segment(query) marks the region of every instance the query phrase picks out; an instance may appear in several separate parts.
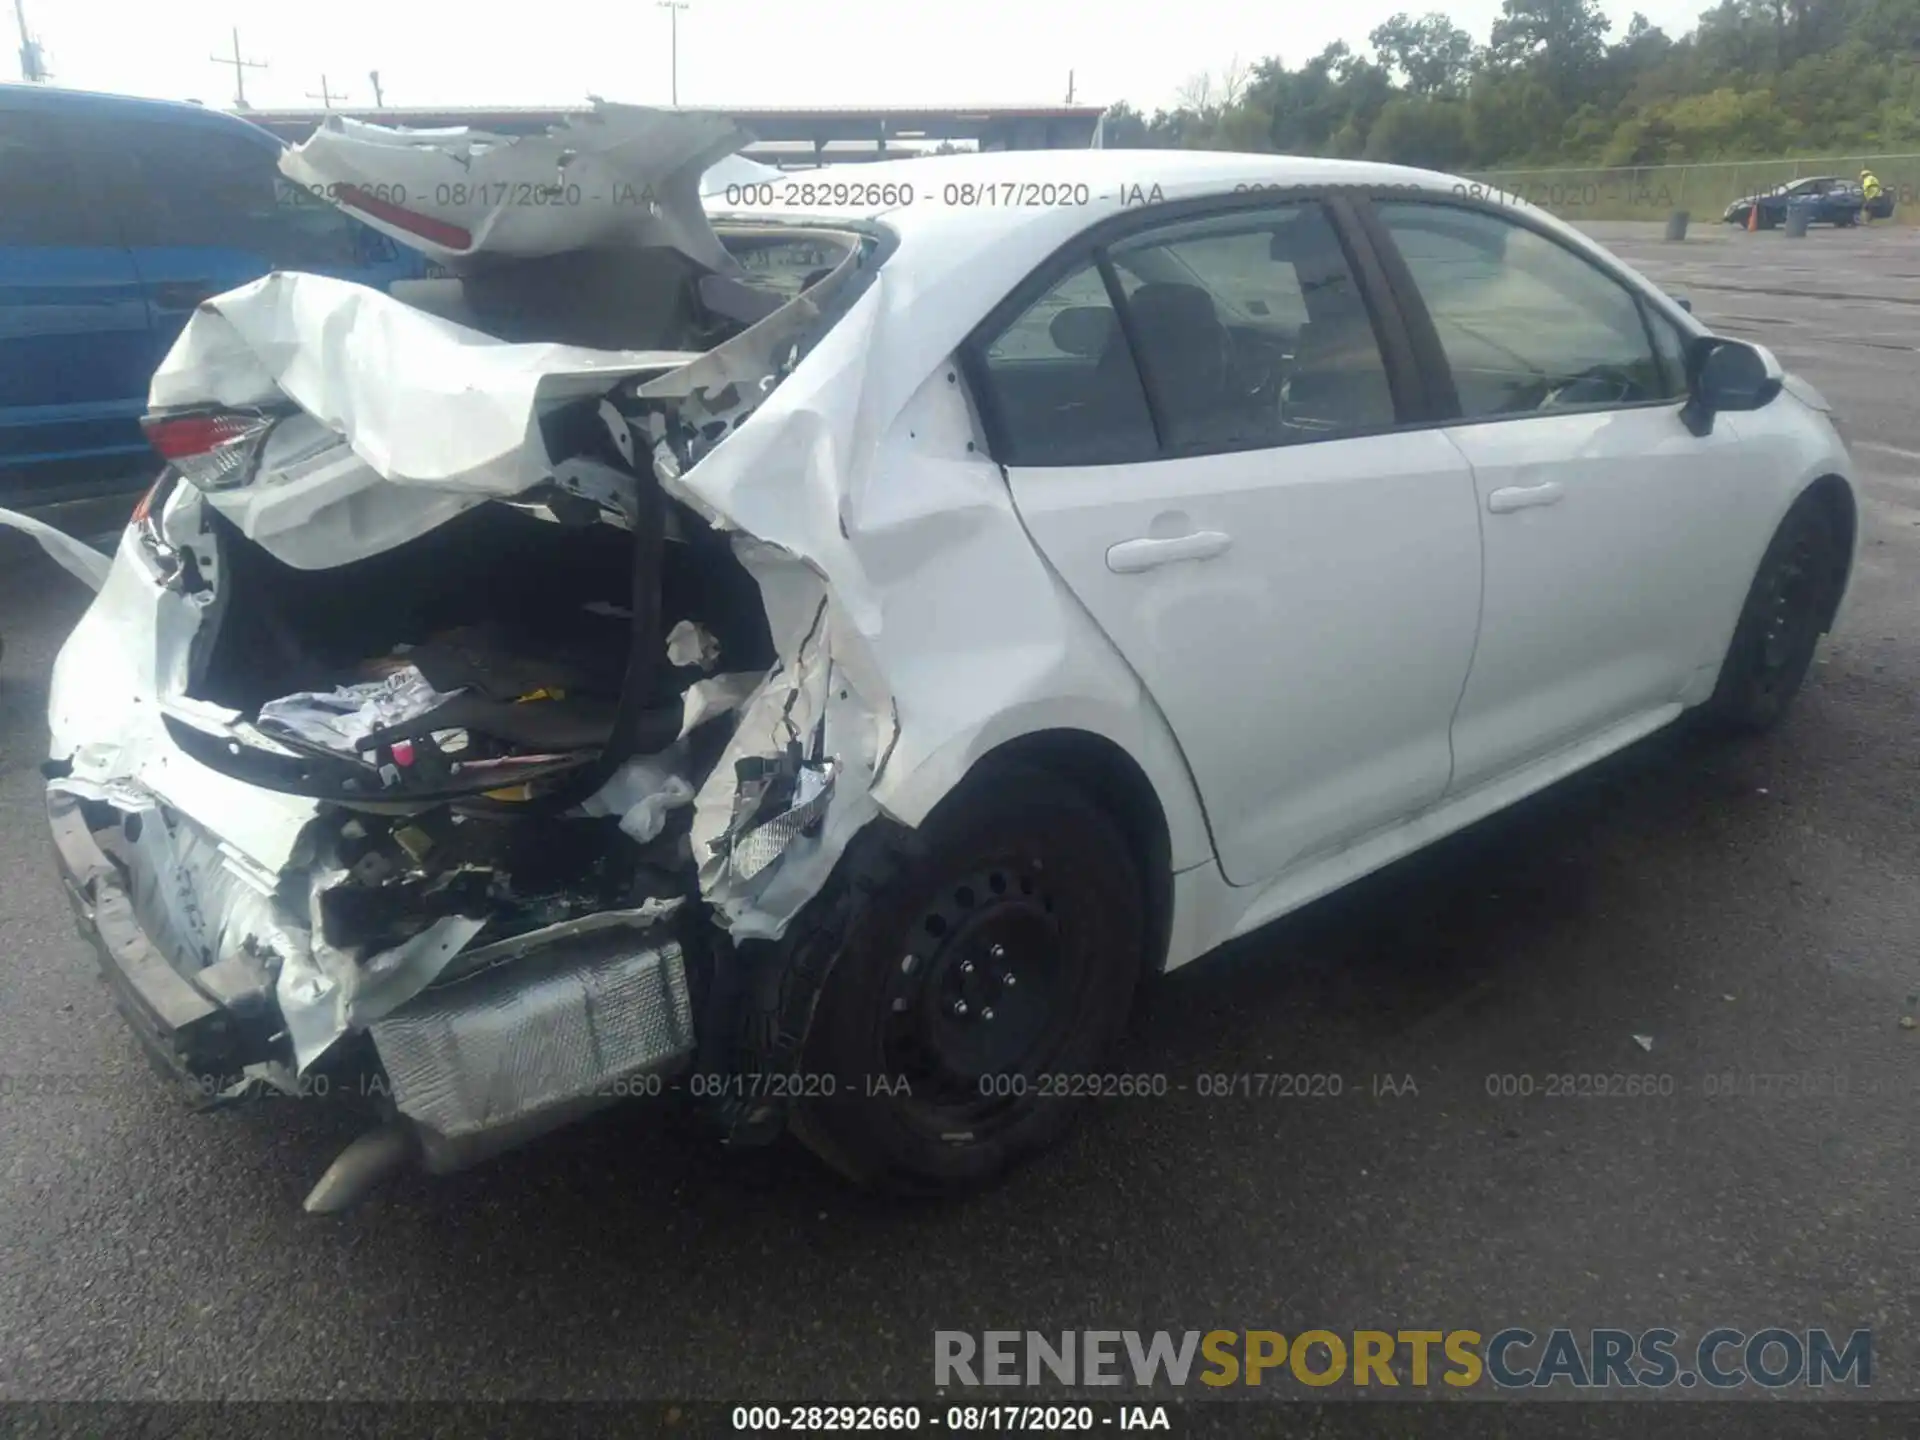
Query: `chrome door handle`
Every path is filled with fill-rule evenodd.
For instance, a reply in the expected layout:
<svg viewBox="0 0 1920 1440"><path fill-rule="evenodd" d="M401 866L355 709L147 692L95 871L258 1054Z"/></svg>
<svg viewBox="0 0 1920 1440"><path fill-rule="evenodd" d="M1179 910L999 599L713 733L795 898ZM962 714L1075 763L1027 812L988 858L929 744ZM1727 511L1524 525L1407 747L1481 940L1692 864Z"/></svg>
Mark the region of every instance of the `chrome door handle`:
<svg viewBox="0 0 1920 1440"><path fill-rule="evenodd" d="M1507 513L1527 508L1556 504L1563 498L1564 490L1560 482L1548 482L1540 485L1529 487L1509 487L1493 490L1488 497L1488 509L1493 513Z"/></svg>
<svg viewBox="0 0 1920 1440"><path fill-rule="evenodd" d="M1106 562L1109 569L1117 573L1135 573L1162 565L1189 560L1205 560L1224 554L1231 545L1230 535L1215 531L1199 531L1187 535L1163 539L1139 538L1116 543L1106 551Z"/></svg>

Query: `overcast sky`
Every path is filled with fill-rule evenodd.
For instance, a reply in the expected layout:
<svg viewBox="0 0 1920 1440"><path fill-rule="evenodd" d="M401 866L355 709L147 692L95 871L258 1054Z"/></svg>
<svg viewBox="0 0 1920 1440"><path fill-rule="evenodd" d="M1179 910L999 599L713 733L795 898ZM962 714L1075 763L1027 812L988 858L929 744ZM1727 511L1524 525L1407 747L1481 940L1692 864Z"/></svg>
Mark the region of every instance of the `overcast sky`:
<svg viewBox="0 0 1920 1440"><path fill-rule="evenodd" d="M1146 111L1169 104L1191 74L1276 53L1295 66L1337 38L1364 49L1368 31L1394 11L1438 8L1413 0L1350 0L1343 4L1247 4L1245 0L1123 0L977 0L928 6L904 0L690 0L679 16L679 101L693 106L849 106L1059 103L1071 69L1083 104L1129 100ZM572 104L591 94L629 103L666 104L670 95L669 14L653 0L524 0L457 5L431 0L338 0L296 5L285 0L21 0L58 85L229 105L234 72L208 59L231 51L230 28L238 22L243 56L269 65L246 73L247 99L261 108L315 105L323 79L351 105L373 103L367 71L378 68L389 105ZM1692 27L1703 0L1602 0L1619 33L1636 7L1675 36ZM1484 41L1500 0L1460 0L1449 9L1455 21Z"/></svg>

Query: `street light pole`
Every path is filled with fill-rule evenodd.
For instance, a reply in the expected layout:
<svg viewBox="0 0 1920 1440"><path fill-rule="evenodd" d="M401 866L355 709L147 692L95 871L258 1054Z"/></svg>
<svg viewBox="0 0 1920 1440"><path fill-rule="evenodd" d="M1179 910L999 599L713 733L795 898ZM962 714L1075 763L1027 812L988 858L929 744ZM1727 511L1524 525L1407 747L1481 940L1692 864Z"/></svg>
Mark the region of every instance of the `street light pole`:
<svg viewBox="0 0 1920 1440"><path fill-rule="evenodd" d="M677 95L677 13L690 8L686 0L656 0L658 8L666 8L670 14L670 26L671 103L676 109L678 104Z"/></svg>
<svg viewBox="0 0 1920 1440"><path fill-rule="evenodd" d="M22 80L31 83L42 83L50 78L45 66L40 47L30 34L24 11L24 0L15 0L15 7L21 41L19 58Z"/></svg>
<svg viewBox="0 0 1920 1440"><path fill-rule="evenodd" d="M236 92L235 109L240 110L249 109L244 92L244 68L268 68L266 63L242 59L238 38L237 27L233 27L232 34L233 58L229 60L219 56L209 56L214 63L232 66L235 72L236 82Z"/></svg>

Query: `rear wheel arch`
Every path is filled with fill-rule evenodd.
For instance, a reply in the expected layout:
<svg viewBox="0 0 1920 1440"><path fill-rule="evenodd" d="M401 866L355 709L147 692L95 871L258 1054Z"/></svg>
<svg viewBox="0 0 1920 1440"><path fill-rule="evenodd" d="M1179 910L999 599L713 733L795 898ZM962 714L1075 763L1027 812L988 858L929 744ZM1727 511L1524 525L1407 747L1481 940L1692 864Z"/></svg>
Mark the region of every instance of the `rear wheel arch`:
<svg viewBox="0 0 1920 1440"><path fill-rule="evenodd" d="M1050 1076L1094 1075L1123 1031L1141 978L1152 969L1150 893L1125 819L1126 770L1069 739L1000 748L982 757L912 831L886 820L857 838L829 890L770 957L779 967L775 1028L794 1038L789 1054L803 1083L786 1115L795 1136L848 1178L889 1189L943 1190L985 1182L1054 1142L1082 1103L1076 1096L1031 1082Z"/></svg>
<svg viewBox="0 0 1920 1440"><path fill-rule="evenodd" d="M1147 929L1147 973L1158 974L1164 967L1170 941L1173 909L1173 883L1171 834L1164 806L1150 778L1136 760L1111 739L1086 730L1056 729L1024 733L979 756L961 783L961 787L991 782L1007 769L1033 769L1050 773L1074 786L1111 818L1131 848L1143 882Z"/></svg>
<svg viewBox="0 0 1920 1440"><path fill-rule="evenodd" d="M973 811L999 787L1031 788L1037 779L1051 781L1109 825L1116 841L1140 877L1141 977L1163 970L1171 936L1173 889L1170 831L1163 804L1144 768L1119 743L1086 729L1058 728L1022 733L980 754L915 824L882 815L855 836L823 890L793 920L782 939L718 946L715 958L725 975L717 975L707 1004L702 1067L724 1073L792 1073L813 1035L816 1006L849 940L927 856L927 835L955 812ZM759 1103L726 1095L711 1110L721 1129L736 1141L764 1141L777 1132L785 1103Z"/></svg>

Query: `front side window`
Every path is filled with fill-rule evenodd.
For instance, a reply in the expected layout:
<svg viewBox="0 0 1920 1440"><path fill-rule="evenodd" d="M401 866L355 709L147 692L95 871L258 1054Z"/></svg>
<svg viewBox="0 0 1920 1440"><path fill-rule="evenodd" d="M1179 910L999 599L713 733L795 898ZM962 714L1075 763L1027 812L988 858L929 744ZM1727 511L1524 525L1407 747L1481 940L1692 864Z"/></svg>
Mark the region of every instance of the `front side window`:
<svg viewBox="0 0 1920 1440"><path fill-rule="evenodd" d="M159 247L217 247L249 251L274 268L296 269L312 266L349 266L356 263L355 222L323 200L311 196L279 174L275 148L245 135L206 125L167 124L150 127L129 137L128 148L149 213L135 244Z"/></svg>
<svg viewBox="0 0 1920 1440"><path fill-rule="evenodd" d="M1385 202L1375 206L1407 265L1430 314L1453 377L1463 416L1470 419L1534 414L1578 407L1630 405L1669 399L1674 393L1655 353L1639 300L1627 287L1585 259L1526 226L1487 212L1436 204Z"/></svg>
<svg viewBox="0 0 1920 1440"><path fill-rule="evenodd" d="M1109 253L1169 449L1194 451L1269 446L1383 429L1396 422L1394 403L1369 313L1331 223L1318 204L1304 203L1251 211L1238 211L1156 228L1114 244Z"/></svg>
<svg viewBox="0 0 1920 1440"><path fill-rule="evenodd" d="M1026 465L1084 465L1147 460L1156 454L1155 433L1138 374L1098 267L1090 261L1058 282L986 344L980 353L980 368L999 426L1004 462Z"/></svg>

